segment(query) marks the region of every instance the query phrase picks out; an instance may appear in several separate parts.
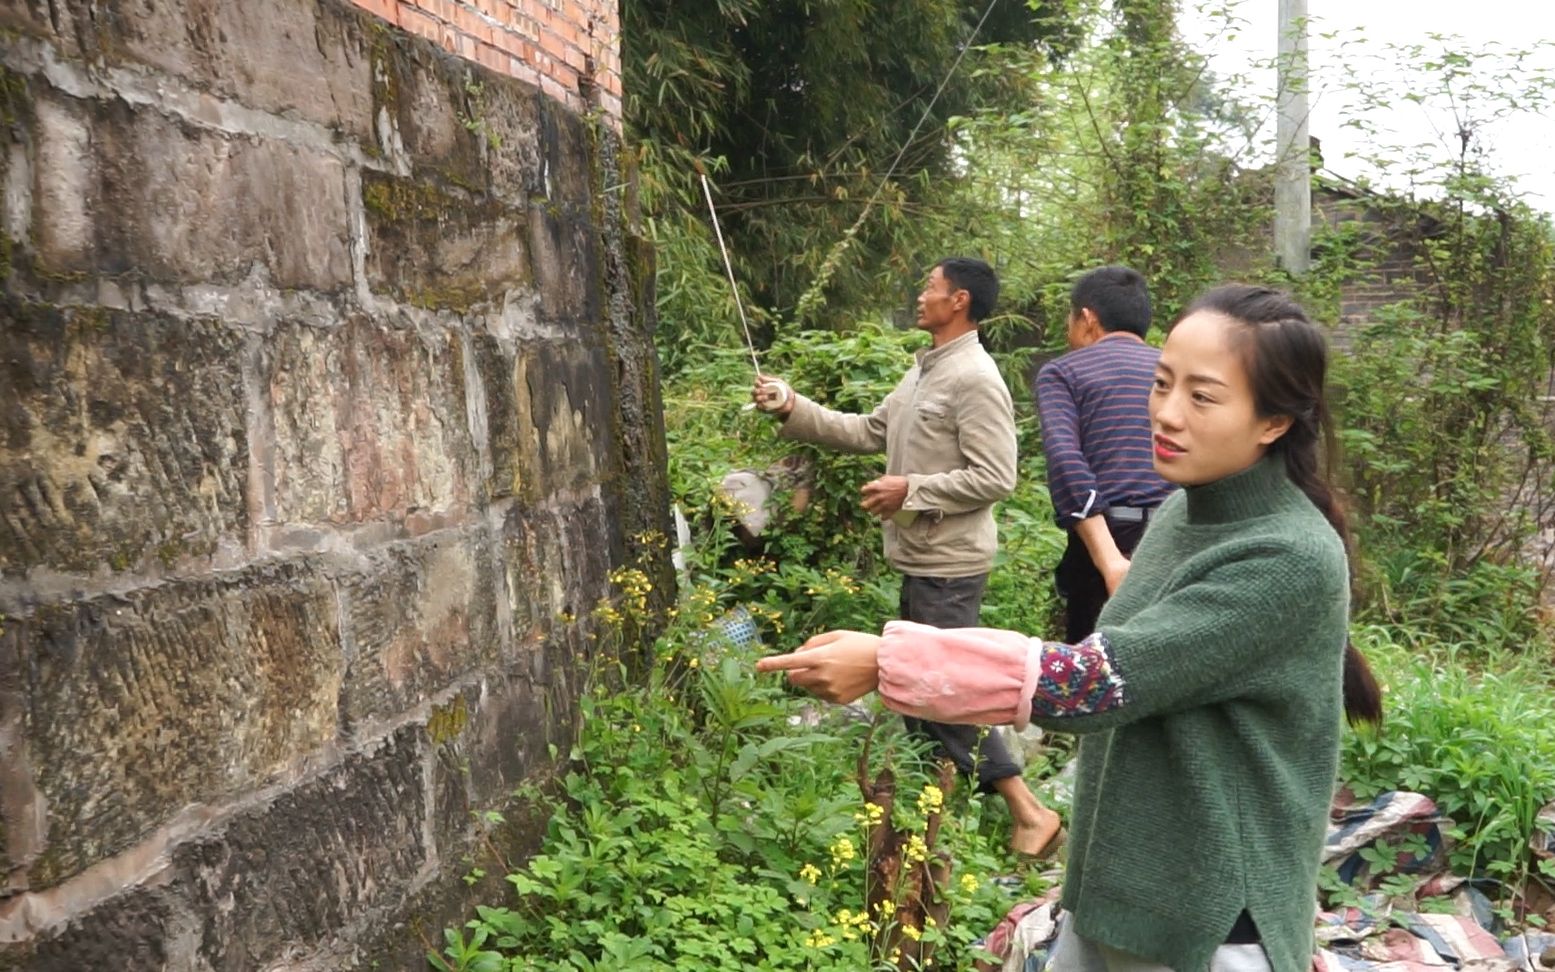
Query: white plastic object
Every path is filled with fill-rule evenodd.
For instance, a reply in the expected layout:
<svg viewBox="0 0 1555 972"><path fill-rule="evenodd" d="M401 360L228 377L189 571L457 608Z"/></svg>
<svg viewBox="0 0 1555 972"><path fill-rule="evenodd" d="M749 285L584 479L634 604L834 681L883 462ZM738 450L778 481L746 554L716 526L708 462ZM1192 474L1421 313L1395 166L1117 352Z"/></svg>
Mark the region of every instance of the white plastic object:
<svg viewBox="0 0 1555 972"><path fill-rule="evenodd" d="M758 406L764 411L775 412L785 407L792 397L792 389L780 379L770 378L763 381L763 388L768 390L769 394L764 394L762 403ZM775 401L769 392L774 387L778 393Z"/></svg>

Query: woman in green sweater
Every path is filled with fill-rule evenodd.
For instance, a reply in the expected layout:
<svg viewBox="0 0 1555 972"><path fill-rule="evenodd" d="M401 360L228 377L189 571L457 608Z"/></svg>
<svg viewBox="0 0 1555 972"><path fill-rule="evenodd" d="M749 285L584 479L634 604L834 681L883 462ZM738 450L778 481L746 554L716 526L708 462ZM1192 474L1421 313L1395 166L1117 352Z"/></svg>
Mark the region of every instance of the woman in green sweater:
<svg viewBox="0 0 1555 972"><path fill-rule="evenodd" d="M1318 865L1336 773L1343 710L1353 719L1380 719L1380 690L1347 638L1348 586L1345 517L1319 470L1320 445L1329 431L1324 389L1327 354L1323 334L1287 294L1234 284L1200 296L1170 332L1161 356L1150 404L1155 466L1165 478L1184 487L1161 507L1138 548L1126 579L1100 615L1097 632L1073 646L991 629L942 630L906 622L887 623L883 635L833 631L813 638L797 653L761 660L759 671L786 671L792 682L832 701L850 701L878 688L887 707L940 722L1036 724L1081 735L1060 935L1051 972L1306 970L1311 965Z"/></svg>

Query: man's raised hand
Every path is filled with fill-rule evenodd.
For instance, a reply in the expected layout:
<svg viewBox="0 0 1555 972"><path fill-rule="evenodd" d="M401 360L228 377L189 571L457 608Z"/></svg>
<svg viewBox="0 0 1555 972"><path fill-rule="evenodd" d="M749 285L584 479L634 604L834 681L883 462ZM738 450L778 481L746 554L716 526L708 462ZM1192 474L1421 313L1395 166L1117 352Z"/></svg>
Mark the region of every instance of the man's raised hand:
<svg viewBox="0 0 1555 972"><path fill-rule="evenodd" d="M752 402L762 411L781 416L786 416L793 411L795 397L791 388L780 378L757 374L752 391Z"/></svg>

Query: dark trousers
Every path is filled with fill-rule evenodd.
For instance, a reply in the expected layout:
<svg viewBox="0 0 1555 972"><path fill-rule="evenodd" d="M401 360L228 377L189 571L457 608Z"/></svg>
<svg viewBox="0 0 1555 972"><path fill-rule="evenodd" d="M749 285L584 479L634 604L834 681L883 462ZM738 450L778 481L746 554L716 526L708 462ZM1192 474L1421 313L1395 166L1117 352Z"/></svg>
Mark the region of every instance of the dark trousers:
<svg viewBox="0 0 1555 972"><path fill-rule="evenodd" d="M1092 561L1083 540L1074 531L1070 531L1067 546L1055 572L1055 581L1058 592L1067 604L1065 642L1075 644L1094 633L1098 616L1109 596L1103 577ZM1108 526L1119 549L1124 555L1131 555L1142 536L1146 523L1109 521Z"/></svg>
<svg viewBox="0 0 1555 972"><path fill-rule="evenodd" d="M944 724L904 716L904 720L911 733L934 742L940 755L951 760L963 775L976 777L980 791L992 792L997 781L1020 774L1020 770L997 735L990 732L987 727ZM976 627L988 574L948 578L903 575L899 612L902 619L944 628Z"/></svg>

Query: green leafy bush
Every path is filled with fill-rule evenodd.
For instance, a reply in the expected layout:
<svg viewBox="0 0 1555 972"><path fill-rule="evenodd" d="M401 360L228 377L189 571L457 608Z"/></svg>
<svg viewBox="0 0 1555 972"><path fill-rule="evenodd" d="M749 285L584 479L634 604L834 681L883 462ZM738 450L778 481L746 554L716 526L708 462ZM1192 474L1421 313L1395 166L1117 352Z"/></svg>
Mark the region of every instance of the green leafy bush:
<svg viewBox="0 0 1555 972"><path fill-rule="evenodd" d="M1357 628L1357 641L1374 663L1385 686L1386 717L1382 730L1347 733L1340 775L1362 799L1386 790L1403 789L1425 793L1455 824L1451 866L1454 874L1493 877L1515 890L1532 874L1555 880L1548 861L1541 867L1530 856L1529 842L1536 832L1538 811L1555 796L1555 680L1542 662L1502 651L1491 655L1437 646L1432 650L1405 647L1389 628L1370 626Z"/></svg>
<svg viewBox="0 0 1555 972"><path fill-rule="evenodd" d="M780 680L753 676L752 655L709 637L699 622L703 607L725 600L729 591L699 586L686 593L676 619L657 643L652 664L640 679L614 664L598 666L582 703L583 727L562 779L563 799L548 824L542 852L507 877L515 898L505 907L481 907L464 928L447 930L445 947L428 959L439 972L704 968L801 969L896 967L887 955L871 954L871 934L893 921L890 911L865 914L868 886L863 850L879 817L858 796L856 765L867 735L875 735L875 765L893 765L900 793L919 796L899 801L893 822L922 834L926 801L943 799L929 790L930 766L914 743L895 732L896 719L862 721L833 714L816 724L816 705L786 693ZM969 968L978 953L971 941L990 929L1010 903L1010 892L986 879L1002 864L981 797L954 792L937 847L956 863L949 889L951 922L916 932L940 945L938 968Z"/></svg>
<svg viewBox="0 0 1555 972"><path fill-rule="evenodd" d="M778 633L797 639L828 628L874 626L895 614L897 578L883 561L879 521L859 508L859 487L884 473L884 455L846 455L779 439L777 420L761 413L740 411L754 379L749 359L738 351L709 349L697 365L690 366L666 388L666 422L670 444L672 488L694 526L694 567L706 577L724 576L730 583L730 599L760 604L776 619ZM806 332L778 342L764 357L764 371L784 377L801 393L843 411L868 412L885 397L912 364L912 351L925 343L924 335L866 324L846 333ZM804 509L794 509L792 488L777 494L756 567L736 571L730 565L744 553L734 548L734 523L740 512L718 501L717 488L726 473L741 468L763 471L788 456L804 459L810 472Z"/></svg>

